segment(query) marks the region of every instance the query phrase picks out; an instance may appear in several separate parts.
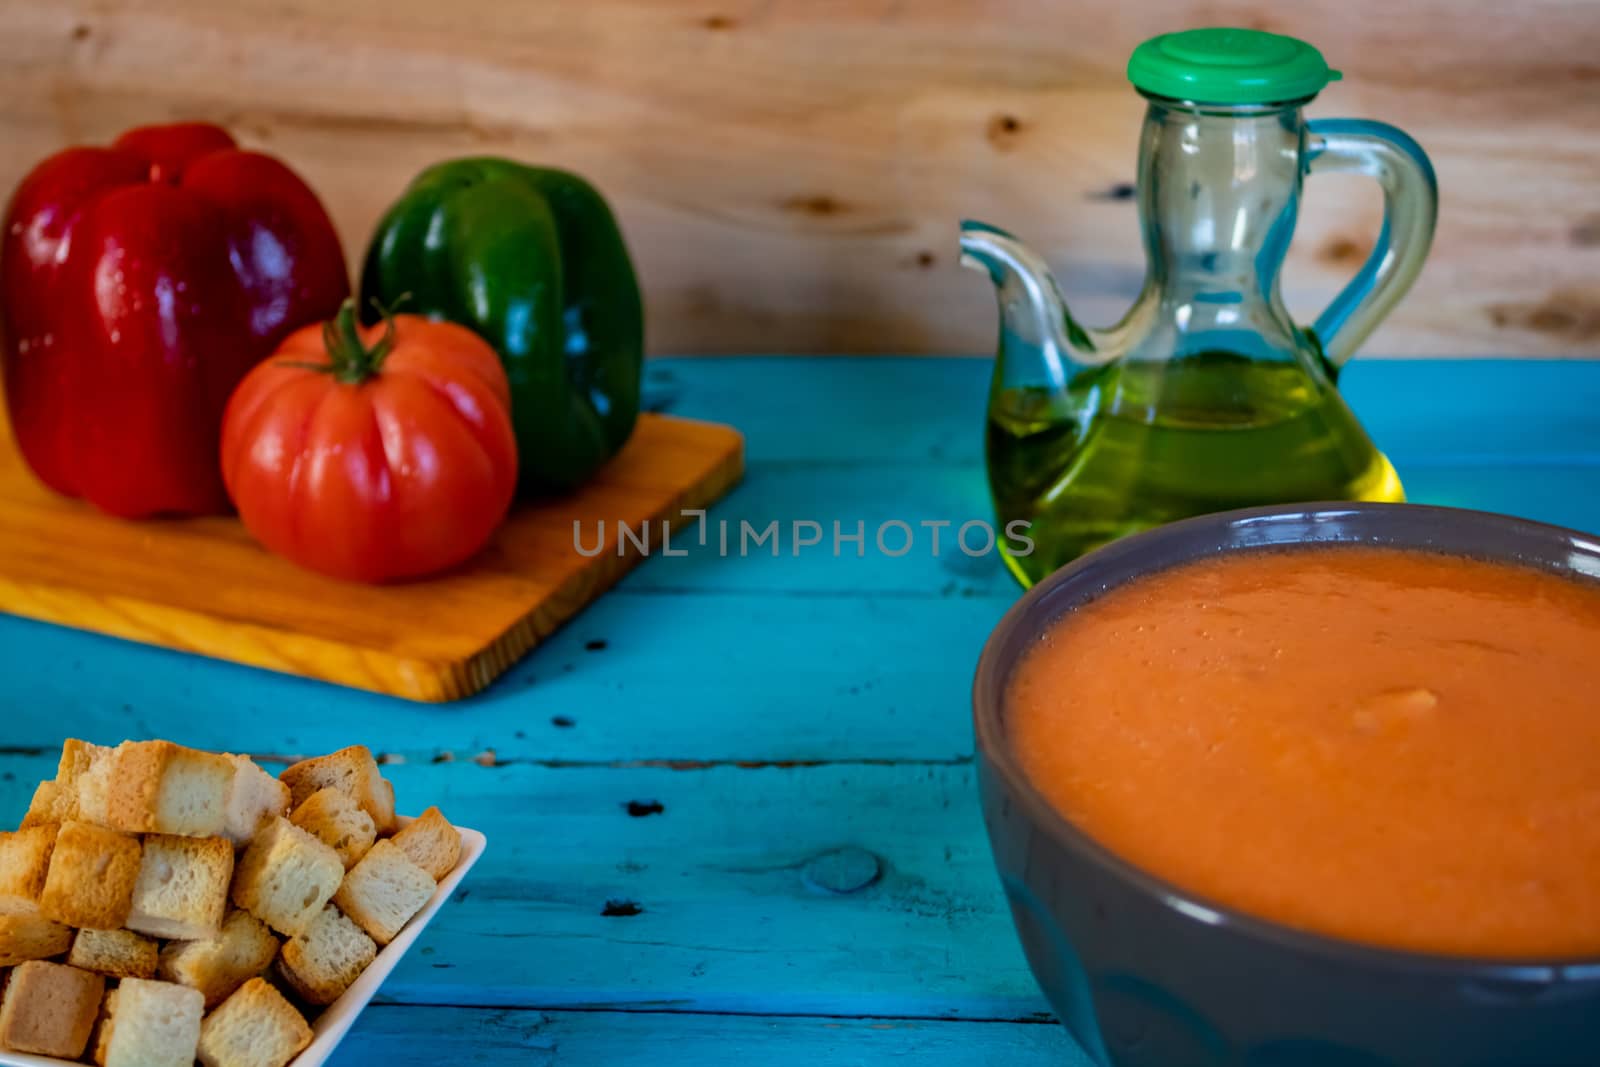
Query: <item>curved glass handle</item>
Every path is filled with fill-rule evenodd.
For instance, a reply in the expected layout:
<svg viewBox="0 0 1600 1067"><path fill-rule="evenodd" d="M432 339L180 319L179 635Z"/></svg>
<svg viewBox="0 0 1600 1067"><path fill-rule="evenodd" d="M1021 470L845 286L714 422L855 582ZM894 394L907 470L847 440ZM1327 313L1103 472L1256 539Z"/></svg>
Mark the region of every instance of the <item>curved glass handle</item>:
<svg viewBox="0 0 1600 1067"><path fill-rule="evenodd" d="M1385 209L1384 223L1372 253L1358 273L1321 314L1312 327L1326 357L1335 367L1343 365L1410 287L1420 271L1431 244L1437 212L1437 186L1432 165L1418 143L1398 128L1374 121L1351 119L1328 119L1308 122L1307 173L1358 173L1374 177L1383 188Z"/></svg>

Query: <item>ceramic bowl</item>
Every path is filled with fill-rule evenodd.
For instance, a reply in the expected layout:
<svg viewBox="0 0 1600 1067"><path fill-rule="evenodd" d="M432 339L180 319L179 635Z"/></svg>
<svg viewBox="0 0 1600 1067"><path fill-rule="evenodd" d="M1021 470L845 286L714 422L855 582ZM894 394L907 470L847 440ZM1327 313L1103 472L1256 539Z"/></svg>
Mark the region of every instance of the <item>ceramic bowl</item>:
<svg viewBox="0 0 1600 1067"><path fill-rule="evenodd" d="M1018 657L1053 620L1114 586L1168 566L1225 552L1270 546L1351 543L1421 548L1531 565L1564 574L1600 577L1600 538L1497 515L1412 505L1343 504L1276 507L1200 517L1119 540L1069 565L1038 585L1007 614L987 642L976 674L974 704L982 807L996 863L1030 967L1055 1012L1095 1062L1120 1067L1366 1067L1579 1065L1600 1063L1600 959L1531 961L1469 960L1386 950L1290 929L1199 898L1123 861L1065 821L1030 786L1009 749L1001 696Z"/></svg>

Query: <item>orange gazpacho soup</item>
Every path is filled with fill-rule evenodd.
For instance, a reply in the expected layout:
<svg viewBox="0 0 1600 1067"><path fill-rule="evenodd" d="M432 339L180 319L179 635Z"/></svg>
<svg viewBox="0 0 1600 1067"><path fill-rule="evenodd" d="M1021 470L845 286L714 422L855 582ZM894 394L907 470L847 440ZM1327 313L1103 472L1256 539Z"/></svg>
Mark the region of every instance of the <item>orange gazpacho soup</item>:
<svg viewBox="0 0 1600 1067"><path fill-rule="evenodd" d="M1600 584L1520 567L1396 548L1319 547L1235 552L1150 575L1110 591L1058 620L1018 662L1005 697L1007 732L1025 775L1064 817L1120 857L1205 901L1342 939L1434 954L1509 959L1600 956Z"/></svg>

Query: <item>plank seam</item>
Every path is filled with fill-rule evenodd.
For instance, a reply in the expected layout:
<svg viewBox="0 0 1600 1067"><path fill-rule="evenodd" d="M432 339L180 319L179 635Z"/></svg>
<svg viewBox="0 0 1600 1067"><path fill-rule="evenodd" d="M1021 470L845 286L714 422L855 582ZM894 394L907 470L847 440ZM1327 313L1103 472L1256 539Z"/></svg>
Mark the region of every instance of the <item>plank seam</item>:
<svg viewBox="0 0 1600 1067"><path fill-rule="evenodd" d="M972 765L975 756L970 753L946 757L901 758L889 757L795 758L711 758L554 759L529 757L503 757L487 752L461 757L448 753L419 753L414 760L406 753L383 752L376 755L383 766L407 763L428 764L448 764L492 770L506 767L523 766L555 770L608 770L661 769L690 772L726 769L763 770L822 769L840 767L960 767ZM0 758L54 759L60 743L38 746L20 743L0 747ZM305 754L275 753L248 753L259 764L287 765L305 759Z"/></svg>
<svg viewBox="0 0 1600 1067"><path fill-rule="evenodd" d="M667 1008L587 1005L566 1005L460 1004L404 1001L379 998L370 1005L376 1009L406 1009L545 1013L550 1014L651 1015L719 1018L723 1017L868 1021L954 1023L1013 1025L1053 1025L1058 1022L1052 1013L1040 1011L1014 1016L976 1016L940 1014L843 1014L836 1012L741 1011Z"/></svg>

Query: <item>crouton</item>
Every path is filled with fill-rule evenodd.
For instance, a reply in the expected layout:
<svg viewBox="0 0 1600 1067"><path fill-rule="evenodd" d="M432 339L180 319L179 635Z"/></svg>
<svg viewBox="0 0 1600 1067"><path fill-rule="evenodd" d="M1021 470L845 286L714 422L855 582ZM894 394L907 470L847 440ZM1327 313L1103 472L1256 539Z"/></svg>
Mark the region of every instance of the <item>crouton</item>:
<svg viewBox="0 0 1600 1067"><path fill-rule="evenodd" d="M297 808L316 791L329 786L350 795L372 819L379 835L392 832L394 821L394 795L392 786L383 779L369 748L358 745L324 756L299 762L281 771L280 778L291 790L292 806Z"/></svg>
<svg viewBox="0 0 1600 1067"><path fill-rule="evenodd" d="M0 916L0 967L12 966L31 960L45 959L63 954L69 949L73 933L71 928L36 915L10 914Z"/></svg>
<svg viewBox="0 0 1600 1067"><path fill-rule="evenodd" d="M270 983L256 977L243 985L203 1021L197 1056L204 1067L284 1067L311 1043L313 1032L299 1012Z"/></svg>
<svg viewBox="0 0 1600 1067"><path fill-rule="evenodd" d="M276 817L262 827L239 861L232 889L233 902L285 936L302 935L339 887L345 875L343 862L332 848L282 817Z"/></svg>
<svg viewBox="0 0 1600 1067"><path fill-rule="evenodd" d="M227 795L235 774L235 763L222 756L190 749L165 741L126 742L116 750L107 798L106 826L123 831L201 837L219 837L226 829Z"/></svg>
<svg viewBox="0 0 1600 1067"><path fill-rule="evenodd" d="M235 859L233 845L226 837L194 838L152 834L144 838L142 861L126 925L129 929L164 939L198 940L216 935L226 911Z"/></svg>
<svg viewBox="0 0 1600 1067"><path fill-rule="evenodd" d="M94 1060L101 1067L193 1067L199 1040L203 1011L203 998L198 991L182 986L153 980L125 979L107 995L96 1044Z"/></svg>
<svg viewBox="0 0 1600 1067"><path fill-rule="evenodd" d="M461 848L460 834L444 817L437 807L430 807L392 838L393 842L406 854L409 859L437 881L442 879L454 870L459 860Z"/></svg>
<svg viewBox="0 0 1600 1067"><path fill-rule="evenodd" d="M38 903L42 917L71 926L106 930L119 929L127 922L140 865L141 847L138 838L87 823L73 821L62 825L49 861L48 875Z"/></svg>
<svg viewBox="0 0 1600 1067"><path fill-rule="evenodd" d="M377 951L376 944L365 932L331 904L315 920L305 934L285 943L277 964L278 973L297 996L309 1004L328 1005L338 999L373 961Z"/></svg>
<svg viewBox="0 0 1600 1067"><path fill-rule="evenodd" d="M100 1010L105 984L102 976L57 963L31 961L20 964L11 974L0 1004L0 1048L69 1060L78 1060L84 1053Z"/></svg>
<svg viewBox="0 0 1600 1067"><path fill-rule="evenodd" d="M64 744L56 778L60 790L70 798L67 802L73 807L73 819L100 825L105 825L114 749L69 738Z"/></svg>
<svg viewBox="0 0 1600 1067"><path fill-rule="evenodd" d="M336 905L381 946L393 940L409 920L429 902L436 888L433 878L406 857L405 853L389 839L378 842L349 873L333 898Z"/></svg>
<svg viewBox="0 0 1600 1067"><path fill-rule="evenodd" d="M85 929L77 932L66 960L71 966L115 978L150 978L155 975L159 954L159 943L129 930L101 931Z"/></svg>
<svg viewBox="0 0 1600 1067"><path fill-rule="evenodd" d="M226 917L217 936L206 940L170 943L161 952L157 971L163 979L194 988L202 994L205 1006L209 1010L224 1000L248 979L259 975L269 967L278 952L279 943L267 926L245 911L235 910Z"/></svg>
<svg viewBox="0 0 1600 1067"><path fill-rule="evenodd" d="M20 825L20 829L28 829L39 825L56 824L77 818L77 807L75 795L64 789L56 780L40 782L34 792L29 808Z"/></svg>
<svg viewBox="0 0 1600 1067"><path fill-rule="evenodd" d="M37 914L39 898L43 890L59 826L52 824L41 824L12 833L0 832L0 914Z"/></svg>
<svg viewBox="0 0 1600 1067"><path fill-rule="evenodd" d="M226 757L234 764L235 772L227 792L226 805L225 834L236 847L241 849L249 844L262 822L272 817L286 815L290 809L290 792L287 786L254 763L248 756L231 754Z"/></svg>
<svg viewBox="0 0 1600 1067"><path fill-rule="evenodd" d="M372 819L350 795L330 787L318 790L296 808L290 818L291 822L314 835L337 852L347 870L359 861L376 840L376 829Z"/></svg>
<svg viewBox="0 0 1600 1067"><path fill-rule="evenodd" d="M59 760L56 781L67 792L76 792L83 776L91 770L95 763L111 751L109 747L97 745L74 738L67 738L64 742Z"/></svg>

